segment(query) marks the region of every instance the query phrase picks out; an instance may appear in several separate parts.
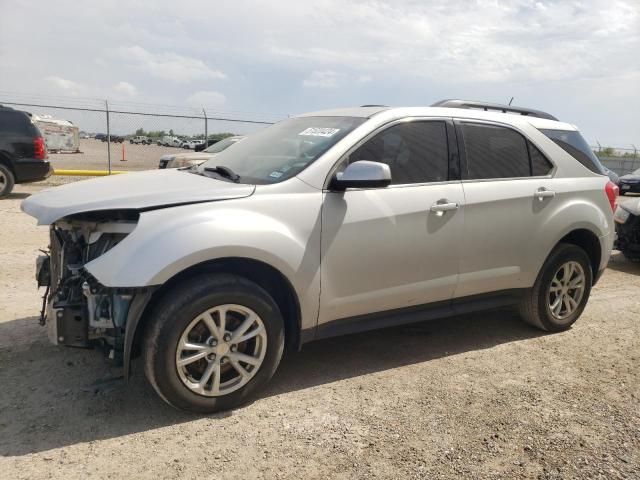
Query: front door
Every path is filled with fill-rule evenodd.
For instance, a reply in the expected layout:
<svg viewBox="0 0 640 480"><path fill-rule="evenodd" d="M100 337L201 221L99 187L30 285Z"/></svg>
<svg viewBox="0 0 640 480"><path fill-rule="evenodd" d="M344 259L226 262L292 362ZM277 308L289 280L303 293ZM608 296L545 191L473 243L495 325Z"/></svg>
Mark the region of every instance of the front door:
<svg viewBox="0 0 640 480"><path fill-rule="evenodd" d="M321 285L320 324L355 316L448 300L452 297L457 283L459 247L463 226L463 193L461 183L450 174L450 157L448 137L452 132L444 121L413 120L394 124L377 133L349 154L342 167L353 161L366 160L388 163L392 176L392 184L387 188L352 189L342 192L325 192L322 214Z"/></svg>

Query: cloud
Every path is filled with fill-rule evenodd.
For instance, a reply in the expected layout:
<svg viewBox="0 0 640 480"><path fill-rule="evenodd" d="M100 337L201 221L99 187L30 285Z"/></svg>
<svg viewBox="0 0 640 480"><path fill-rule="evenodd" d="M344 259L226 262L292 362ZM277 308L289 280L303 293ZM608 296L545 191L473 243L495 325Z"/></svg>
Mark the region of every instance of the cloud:
<svg viewBox="0 0 640 480"><path fill-rule="evenodd" d="M58 93L75 97L84 97L89 96L91 92L91 88L80 83L54 75L50 75L45 78L45 83Z"/></svg>
<svg viewBox="0 0 640 480"><path fill-rule="evenodd" d="M481 0L474 2L454 2L447 0L424 2L411 1L345 2L338 0L320 0L312 5L300 6L293 11L288 34L268 43L265 51L278 62L313 68L318 71L341 71L345 69L379 77L399 74L455 83L565 80L600 75L605 71L626 72L638 70L638 60L633 58L640 44L640 8L632 2L604 0L581 2L515 0L508 2ZM318 21L311 27L302 18L312 14ZM333 85L329 78L315 82L312 77L308 82ZM331 15L331 11L340 11L340 16Z"/></svg>
<svg viewBox="0 0 640 480"><path fill-rule="evenodd" d="M272 113L273 117L332 106L368 103L399 105L427 104L442 98L473 98L490 101L507 101L513 95L518 103L549 110L570 121L589 126L592 137L607 143L639 143L636 114L640 108L637 81L640 71L640 3L636 0L321 0L310 2L279 0L275 9L272 2L213 2L190 0L186 5L167 0L134 2L119 0L96 3L73 16L65 15L76 7L73 1L41 2L36 10L21 0L4 0L0 24L0 60L3 90L48 95L135 98L136 102L183 106L189 96L194 104L221 104L220 96L199 97L199 92L224 91L224 107L234 111ZM24 36L22 29L26 19L37 36ZM125 96L133 90L117 86L122 80L136 87L135 96ZM227 76L233 79L218 87Z"/></svg>
<svg viewBox="0 0 640 480"><path fill-rule="evenodd" d="M186 98L186 103L190 106L203 108L204 107L208 107L219 108L223 106L226 101L226 97L222 93L215 91L199 91L192 94Z"/></svg>
<svg viewBox="0 0 640 480"><path fill-rule="evenodd" d="M123 81L117 82L117 84L113 86L113 91L125 97L133 97L136 95L137 91L136 87L130 83Z"/></svg>
<svg viewBox="0 0 640 480"><path fill-rule="evenodd" d="M344 74L332 71L313 71L307 78L303 80L303 86L313 88L337 88L344 77Z"/></svg>
<svg viewBox="0 0 640 480"><path fill-rule="evenodd" d="M227 78L225 74L208 66L201 60L193 57L183 56L172 52L152 53L142 47L137 46L121 47L109 51L111 56L133 68L144 71L153 76L178 83L187 83L195 80L210 79L222 79Z"/></svg>

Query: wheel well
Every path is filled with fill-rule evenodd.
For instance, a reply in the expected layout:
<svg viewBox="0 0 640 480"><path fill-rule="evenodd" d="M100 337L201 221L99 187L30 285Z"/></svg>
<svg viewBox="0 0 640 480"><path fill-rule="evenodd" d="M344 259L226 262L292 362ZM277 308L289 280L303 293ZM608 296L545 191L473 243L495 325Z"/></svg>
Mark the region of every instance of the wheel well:
<svg viewBox="0 0 640 480"><path fill-rule="evenodd" d="M591 262L592 271L594 282L597 276L602 254L600 243L598 237L591 231L584 229L579 229L571 232L562 238L559 243L567 243L575 245L583 249L588 256Z"/></svg>
<svg viewBox="0 0 640 480"><path fill-rule="evenodd" d="M298 298L289 280L279 271L273 267L263 262L251 259L241 258L224 258L205 262L191 267L179 273L166 282L154 293L146 307L136 328L133 346L134 353L138 353L142 339L142 335L155 305L162 297L164 293L185 280L196 275L220 273L226 273L239 275L257 284L270 294L279 307L283 317L285 329L285 349L296 350L300 348L301 313Z"/></svg>
<svg viewBox="0 0 640 480"><path fill-rule="evenodd" d="M12 162L6 156L3 152L0 151L0 164L2 164L8 168L15 177L15 172L13 168Z"/></svg>

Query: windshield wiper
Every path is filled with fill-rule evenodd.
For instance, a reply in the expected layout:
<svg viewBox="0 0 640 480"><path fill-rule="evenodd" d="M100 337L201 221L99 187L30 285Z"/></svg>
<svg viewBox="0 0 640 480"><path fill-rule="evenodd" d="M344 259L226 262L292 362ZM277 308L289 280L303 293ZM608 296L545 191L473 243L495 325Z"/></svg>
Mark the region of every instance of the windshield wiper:
<svg viewBox="0 0 640 480"><path fill-rule="evenodd" d="M234 172L231 168L224 166L216 166L214 167L204 167L204 171L216 173L220 175L229 179L235 183L238 183L240 179L240 176Z"/></svg>

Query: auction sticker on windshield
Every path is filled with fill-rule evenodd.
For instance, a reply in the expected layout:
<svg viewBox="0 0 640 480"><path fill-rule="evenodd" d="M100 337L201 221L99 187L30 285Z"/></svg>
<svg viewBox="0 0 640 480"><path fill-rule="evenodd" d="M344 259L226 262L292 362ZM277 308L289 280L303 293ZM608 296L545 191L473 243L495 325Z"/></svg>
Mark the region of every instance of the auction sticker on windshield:
<svg viewBox="0 0 640 480"><path fill-rule="evenodd" d="M308 136L332 137L336 133L341 130L337 128L310 127L299 133L299 135Z"/></svg>

